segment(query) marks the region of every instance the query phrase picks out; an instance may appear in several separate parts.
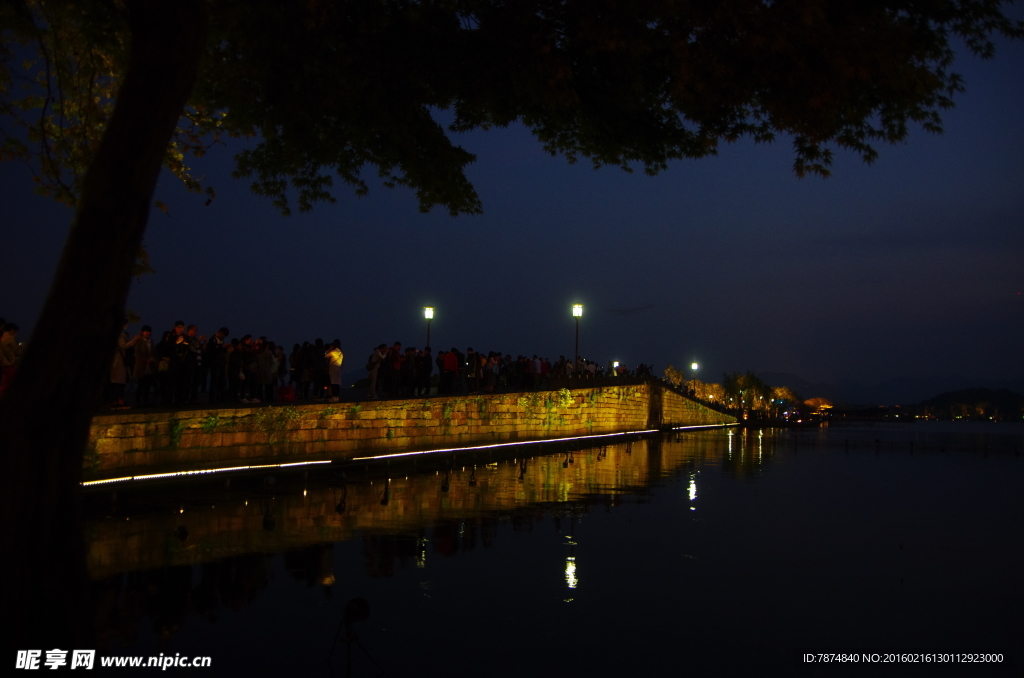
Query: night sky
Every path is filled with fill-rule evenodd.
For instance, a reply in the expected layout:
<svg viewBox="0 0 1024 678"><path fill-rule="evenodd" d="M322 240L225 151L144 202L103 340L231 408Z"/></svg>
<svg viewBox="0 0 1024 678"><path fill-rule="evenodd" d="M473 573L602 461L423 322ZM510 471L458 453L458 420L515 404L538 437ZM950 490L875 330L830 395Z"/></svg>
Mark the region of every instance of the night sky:
<svg viewBox="0 0 1024 678"><path fill-rule="evenodd" d="M225 324L235 337L248 333L284 343L340 338L346 357L346 383L365 374L366 357L381 341L421 347L427 338L421 307L433 304L432 346L546 356L572 355L574 335L570 304L585 303L579 350L587 358L678 367L699 361L701 378L717 382L725 371L789 372L811 382L853 379L866 383L957 374L976 380L1024 379L1024 44L1002 44L993 61L962 57L956 65L968 88L945 118L946 134L935 137L915 128L905 144L883 148L876 164L867 167L853 154L838 152L832 179L795 178L788 139L764 147L745 141L722 147L719 157L676 163L655 178L550 157L523 127L461 135L458 142L478 156L468 172L484 203L483 216L451 218L442 210L420 215L411 191L373 186L365 199L338 188L338 203L286 218L229 174L241 141L216 149L194 167L218 192L209 207L164 171L155 195L171 212L151 214L146 241L156 273L134 284L128 306L158 333L180 318L208 334ZM71 211L32 194L30 174L24 165L0 164L4 223L0 262L0 315L19 324L27 340L41 308L72 217Z"/></svg>

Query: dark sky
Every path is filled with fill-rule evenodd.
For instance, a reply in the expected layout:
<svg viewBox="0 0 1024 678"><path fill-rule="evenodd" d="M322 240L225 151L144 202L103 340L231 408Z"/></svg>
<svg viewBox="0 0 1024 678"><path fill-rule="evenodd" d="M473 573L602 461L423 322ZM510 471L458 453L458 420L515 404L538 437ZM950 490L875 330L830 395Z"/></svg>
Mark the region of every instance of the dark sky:
<svg viewBox="0 0 1024 678"><path fill-rule="evenodd" d="M547 355L572 354L574 334L570 304L585 303L580 349L589 358L655 365L701 363L701 378L718 381L724 371L792 372L811 382L848 378L870 383L893 377L925 377L955 373L983 381L1024 376L1024 44L1002 44L995 61L961 58L956 67L968 84L940 137L915 129L905 144L881 148L881 158L869 167L851 154L838 153L832 179L795 178L787 139L762 147L746 141L721 148L720 157L676 163L655 178L549 157L523 127L463 135L459 142L479 156L468 172L484 203L484 216L451 218L440 210L420 215L410 191L377 188L359 199L339 189L337 205L320 205L312 213L285 217L229 174L239 144L216 150L195 167L219 193L209 207L164 171L156 195L170 206L170 215L152 214L146 240L156 272L134 285L128 305L159 333L179 317L207 334L226 324L235 336L250 333L285 343L341 338L349 376L362 376L366 357L378 342L424 345L423 305L435 305L433 346ZM20 324L27 338L39 313L71 219L71 212L32 194L28 170L9 164L1 167L4 228L0 258L0 315Z"/></svg>

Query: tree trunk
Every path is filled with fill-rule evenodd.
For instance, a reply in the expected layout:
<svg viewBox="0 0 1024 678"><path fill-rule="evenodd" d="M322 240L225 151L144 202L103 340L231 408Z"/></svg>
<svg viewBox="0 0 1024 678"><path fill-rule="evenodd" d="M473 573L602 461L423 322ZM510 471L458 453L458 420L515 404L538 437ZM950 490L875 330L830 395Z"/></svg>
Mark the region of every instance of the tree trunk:
<svg viewBox="0 0 1024 678"><path fill-rule="evenodd" d="M2 501L2 608L16 631L6 641L18 649L91 648L93 638L80 503L81 471L91 418L97 407L123 320L133 265L139 251L158 175L170 139L196 78L206 39L207 9L202 0L141 0L127 3L132 40L129 66L118 93L114 111L84 180L77 210L49 295L13 382L0 404L0 454L4 464Z"/></svg>

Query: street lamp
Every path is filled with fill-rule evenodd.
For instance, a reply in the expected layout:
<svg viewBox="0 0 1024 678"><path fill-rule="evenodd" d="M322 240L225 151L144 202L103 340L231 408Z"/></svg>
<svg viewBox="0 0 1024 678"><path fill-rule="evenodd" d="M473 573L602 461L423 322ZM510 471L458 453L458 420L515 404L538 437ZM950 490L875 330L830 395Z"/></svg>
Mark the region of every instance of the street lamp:
<svg viewBox="0 0 1024 678"><path fill-rule="evenodd" d="M427 341L426 346L430 346L430 323L433 318L434 314L434 307L428 306L424 308L424 316L427 322Z"/></svg>
<svg viewBox="0 0 1024 678"><path fill-rule="evenodd" d="M572 314L576 322L576 333L575 356L575 363L574 361L575 370L578 374L580 369L579 366L579 352L578 348L579 342L579 320L583 313L583 305L578 303L572 305Z"/></svg>

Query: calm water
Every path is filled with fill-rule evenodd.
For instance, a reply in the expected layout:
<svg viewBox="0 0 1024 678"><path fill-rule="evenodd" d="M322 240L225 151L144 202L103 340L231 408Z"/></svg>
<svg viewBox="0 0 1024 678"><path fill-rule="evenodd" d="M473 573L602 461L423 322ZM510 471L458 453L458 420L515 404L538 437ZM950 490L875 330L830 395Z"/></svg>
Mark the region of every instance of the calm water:
<svg viewBox="0 0 1024 678"><path fill-rule="evenodd" d="M88 495L90 561L99 601L100 654L212 656L211 675L346 675L347 645L336 640L346 603L359 596L368 602L370 617L353 625L363 649L352 647L351 676L397 676L738 675L1024 675L1024 424L923 423L790 430L719 430L645 439L590 449L537 448L487 456L460 456L287 474L241 476L93 492ZM1008 662L998 666L884 667L800 665L799 652L888 650L1004 653Z"/></svg>

